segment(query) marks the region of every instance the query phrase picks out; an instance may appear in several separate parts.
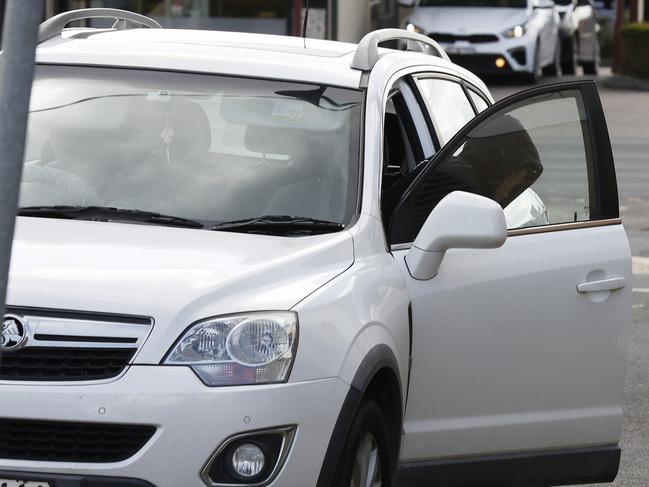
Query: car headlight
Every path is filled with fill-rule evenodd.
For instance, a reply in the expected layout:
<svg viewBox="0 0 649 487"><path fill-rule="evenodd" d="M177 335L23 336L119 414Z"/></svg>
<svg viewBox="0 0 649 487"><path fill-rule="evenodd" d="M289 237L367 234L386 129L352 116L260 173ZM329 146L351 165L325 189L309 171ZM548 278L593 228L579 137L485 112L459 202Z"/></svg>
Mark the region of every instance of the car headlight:
<svg viewBox="0 0 649 487"><path fill-rule="evenodd" d="M164 365L190 366L205 384L211 386L262 384L285 382L288 378L294 358L298 335L298 318L294 312L262 312L233 315L208 319L192 325L172 348L163 361Z"/></svg>
<svg viewBox="0 0 649 487"><path fill-rule="evenodd" d="M524 36L526 32L526 26L524 25L517 25L503 32L503 35L508 38L519 38Z"/></svg>
<svg viewBox="0 0 649 487"><path fill-rule="evenodd" d="M412 23L408 22L406 25L406 30L410 32L417 33L423 33L423 29Z"/></svg>

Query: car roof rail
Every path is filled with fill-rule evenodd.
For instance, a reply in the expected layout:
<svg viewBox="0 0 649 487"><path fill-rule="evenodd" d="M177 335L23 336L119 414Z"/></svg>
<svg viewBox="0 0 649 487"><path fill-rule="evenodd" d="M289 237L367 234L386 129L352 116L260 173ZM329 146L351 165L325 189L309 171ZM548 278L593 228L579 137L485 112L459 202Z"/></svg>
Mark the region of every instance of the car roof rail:
<svg viewBox="0 0 649 487"><path fill-rule="evenodd" d="M132 12L118 9L104 8L88 8L64 12L47 20L40 25L38 41L40 43L61 35L65 27L71 22L76 20L101 18L114 19L113 29L122 30L137 27L163 28L158 22L148 17Z"/></svg>
<svg viewBox="0 0 649 487"><path fill-rule="evenodd" d="M380 58L379 45L385 42L398 40L405 41L411 41L417 44L421 52L428 53L446 60L450 60L444 49L434 40L421 34L408 31L404 29L396 29L383 29L374 31L365 35L358 45L351 66L354 69L365 71L371 71Z"/></svg>

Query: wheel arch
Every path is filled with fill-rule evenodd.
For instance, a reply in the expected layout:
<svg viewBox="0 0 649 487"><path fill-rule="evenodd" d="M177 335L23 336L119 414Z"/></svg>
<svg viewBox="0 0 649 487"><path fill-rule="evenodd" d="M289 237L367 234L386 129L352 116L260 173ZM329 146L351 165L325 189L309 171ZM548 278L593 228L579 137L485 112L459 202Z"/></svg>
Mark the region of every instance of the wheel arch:
<svg viewBox="0 0 649 487"><path fill-rule="evenodd" d="M391 348L384 344L379 344L372 348L365 356L355 374L333 430L326 452L316 486L321 487L337 487L333 485L336 467L339 462L342 450L341 446L345 443L352 423L360 404L367 396L375 400L386 414L391 426L391 434L395 440L394 456L395 468L398 457L403 420L403 397L398 363L395 355Z"/></svg>

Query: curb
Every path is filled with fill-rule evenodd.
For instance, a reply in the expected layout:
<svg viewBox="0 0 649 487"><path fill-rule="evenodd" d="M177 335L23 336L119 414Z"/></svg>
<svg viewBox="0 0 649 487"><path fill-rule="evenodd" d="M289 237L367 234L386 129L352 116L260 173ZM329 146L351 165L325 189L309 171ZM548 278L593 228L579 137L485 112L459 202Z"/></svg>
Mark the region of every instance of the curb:
<svg viewBox="0 0 649 487"><path fill-rule="evenodd" d="M615 76L606 77L599 80L602 85L608 88L624 90L649 91L649 80L642 79L623 76Z"/></svg>

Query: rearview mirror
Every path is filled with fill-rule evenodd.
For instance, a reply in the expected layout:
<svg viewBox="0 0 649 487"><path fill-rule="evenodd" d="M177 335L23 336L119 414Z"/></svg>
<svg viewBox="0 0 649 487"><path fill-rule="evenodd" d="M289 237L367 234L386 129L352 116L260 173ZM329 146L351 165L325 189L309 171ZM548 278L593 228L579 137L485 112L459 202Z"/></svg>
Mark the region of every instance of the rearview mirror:
<svg viewBox="0 0 649 487"><path fill-rule="evenodd" d="M456 191L443 198L430 214L420 231L413 245L405 258L408 269L413 278L420 280L429 280L437 274L446 251L453 248L479 249L500 248L507 239L507 226L504 212L501 206L493 200L477 195L460 191Z"/></svg>

